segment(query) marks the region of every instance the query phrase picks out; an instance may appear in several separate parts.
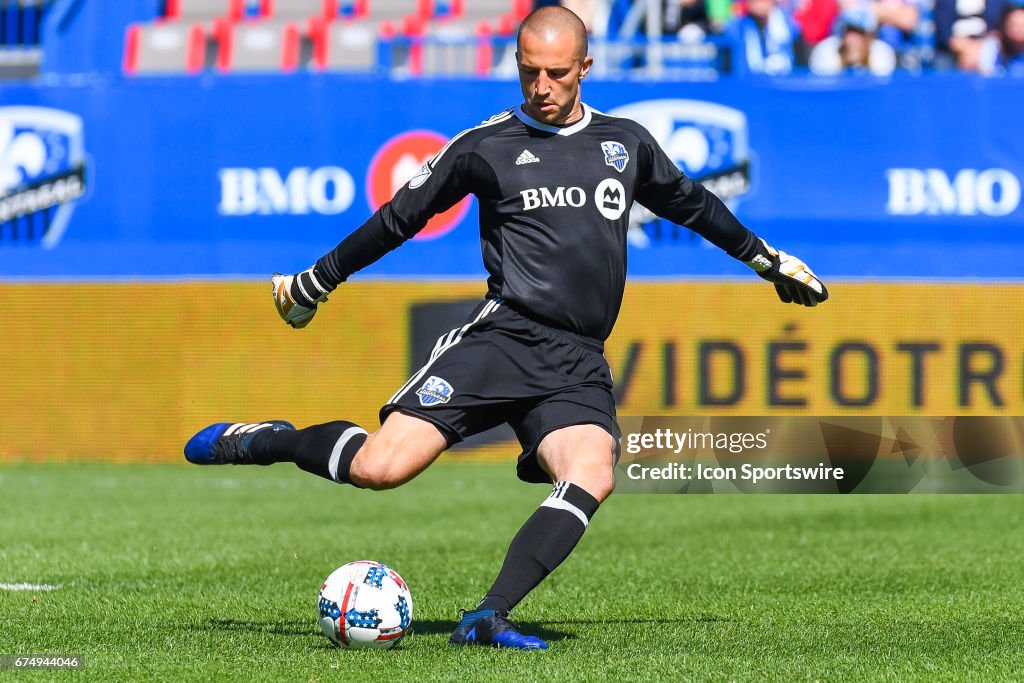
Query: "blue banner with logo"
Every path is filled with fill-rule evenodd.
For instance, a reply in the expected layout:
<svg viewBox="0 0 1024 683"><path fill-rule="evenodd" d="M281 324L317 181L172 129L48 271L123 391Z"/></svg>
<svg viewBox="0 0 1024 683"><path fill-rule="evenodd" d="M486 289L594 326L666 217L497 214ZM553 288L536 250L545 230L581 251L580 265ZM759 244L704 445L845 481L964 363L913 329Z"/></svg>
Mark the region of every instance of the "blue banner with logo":
<svg viewBox="0 0 1024 683"><path fill-rule="evenodd" d="M357 226L455 134L521 101L514 82L398 82L302 74L296 76L94 79L0 87L0 278L80 278L254 276L305 268ZM723 197L747 226L832 277L1020 278L1024 271L1024 209L1020 206L1024 159L1024 89L1015 81L935 76L888 81L791 79L705 83L584 83L584 99L596 109L633 118L647 127L681 168ZM420 236L363 272L372 277L474 277L482 274L475 201L469 198L434 219ZM633 276L747 275L746 269L683 230L634 207L629 259ZM572 190L572 168L566 168L566 193Z"/></svg>

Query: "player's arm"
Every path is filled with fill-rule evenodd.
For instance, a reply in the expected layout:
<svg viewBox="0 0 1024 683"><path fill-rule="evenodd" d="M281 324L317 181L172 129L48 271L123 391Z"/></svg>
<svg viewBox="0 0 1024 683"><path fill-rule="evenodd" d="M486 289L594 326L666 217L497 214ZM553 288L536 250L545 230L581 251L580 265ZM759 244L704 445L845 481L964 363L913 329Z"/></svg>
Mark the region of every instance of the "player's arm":
<svg viewBox="0 0 1024 683"><path fill-rule="evenodd" d="M699 184L686 177L667 156L653 138L644 131L640 149L641 182L638 186L636 199L655 214L691 229L735 258L742 261L763 278L773 283L782 302L814 306L828 299L828 292L824 285L800 259L773 248L744 226L717 196Z"/></svg>
<svg viewBox="0 0 1024 683"><path fill-rule="evenodd" d="M332 291L354 273L370 265L418 233L432 216L448 209L476 188L481 178L486 178L487 169L480 167L484 164L472 150L470 141L455 139L422 168L412 180L398 191L393 199L382 206L364 223L308 269L295 275L275 274L272 279L274 299L279 315L290 325L297 328L305 327L314 316L318 304L324 302Z"/></svg>

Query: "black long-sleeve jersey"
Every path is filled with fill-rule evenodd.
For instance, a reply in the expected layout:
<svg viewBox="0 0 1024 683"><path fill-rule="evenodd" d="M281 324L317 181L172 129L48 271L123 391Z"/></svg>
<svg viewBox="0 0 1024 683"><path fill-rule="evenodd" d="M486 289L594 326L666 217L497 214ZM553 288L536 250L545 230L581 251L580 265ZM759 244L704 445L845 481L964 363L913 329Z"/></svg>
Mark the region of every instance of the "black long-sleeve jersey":
<svg viewBox="0 0 1024 683"><path fill-rule="evenodd" d="M735 258L748 261L755 252L757 237L743 226L717 197L685 176L671 161L646 129L631 120L605 115L584 105L582 120L562 128L535 121L519 107L501 113L453 138L417 175L365 223L316 264L317 273L333 287L416 234L432 216L449 208L471 192L478 198L483 261L488 274L488 294L502 299L509 307L550 326L603 340L610 334L621 304L626 276L626 235L630 207L635 199L657 215L694 230Z"/></svg>

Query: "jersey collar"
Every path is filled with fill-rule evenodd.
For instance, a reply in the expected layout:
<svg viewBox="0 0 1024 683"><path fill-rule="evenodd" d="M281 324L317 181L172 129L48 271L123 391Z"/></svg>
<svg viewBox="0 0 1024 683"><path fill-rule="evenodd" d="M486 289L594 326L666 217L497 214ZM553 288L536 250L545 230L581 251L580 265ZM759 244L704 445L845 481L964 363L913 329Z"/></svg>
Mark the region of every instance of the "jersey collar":
<svg viewBox="0 0 1024 683"><path fill-rule="evenodd" d="M526 113L522 104L514 109L515 115L526 125L539 130L563 136L571 135L585 128L591 122L592 116L591 110L586 104L580 103L583 110L583 116L581 120L569 126L565 127L554 126L535 120Z"/></svg>

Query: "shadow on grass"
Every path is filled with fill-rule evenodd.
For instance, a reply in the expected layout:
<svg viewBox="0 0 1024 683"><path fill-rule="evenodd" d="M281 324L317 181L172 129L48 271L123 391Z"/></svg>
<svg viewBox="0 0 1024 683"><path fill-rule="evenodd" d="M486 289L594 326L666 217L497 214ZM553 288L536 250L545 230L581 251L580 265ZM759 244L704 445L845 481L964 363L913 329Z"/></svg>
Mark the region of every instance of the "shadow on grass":
<svg viewBox="0 0 1024 683"><path fill-rule="evenodd" d="M632 618L576 620L571 619L563 620L551 620L546 623L560 625L608 625L612 626L633 625L683 625L697 623L717 623L734 622L739 620L733 618L707 614L687 617L671 618Z"/></svg>
<svg viewBox="0 0 1024 683"><path fill-rule="evenodd" d="M447 637L454 629L457 623L453 620L415 620L413 626L412 632L418 635L438 635L443 634ZM553 629L541 624L532 622L517 622L524 633L537 636L550 642L577 638L575 634L567 633Z"/></svg>
<svg viewBox="0 0 1024 683"><path fill-rule="evenodd" d="M631 618L609 619L576 619L552 620L543 624L532 622L519 622L524 633L535 635L549 642L577 639L577 634L564 632L552 626L606 626L610 627L636 625L683 625L697 623L733 622L735 619L706 614L682 618ZM228 619L210 619L201 626L204 630L217 631L232 631L261 632L279 636L300 637L307 638L311 635L320 633L316 623L304 620L282 621L252 621ZM449 635L456 625L455 620L415 620L411 632L422 636Z"/></svg>
<svg viewBox="0 0 1024 683"><path fill-rule="evenodd" d="M228 631L261 632L274 635L306 638L313 634L319 634L319 628L315 622L301 621L254 621L227 619L209 619L201 627L202 629L212 631ZM455 620L414 620L412 633L419 635L449 635L456 626ZM531 622L520 623L525 632L551 642L576 638L574 634L566 633ZM576 622L566 621L561 623L603 623L601 622Z"/></svg>
<svg viewBox="0 0 1024 683"><path fill-rule="evenodd" d="M732 618L706 614L689 617L677 618L620 618L598 619L573 619L551 620L541 623L526 621L516 621L525 633L538 636L547 641L571 640L579 637L574 633L568 633L555 627L562 626L583 626L616 627L635 625L647 625L656 626L675 625L682 626L703 623L733 622L738 620ZM416 620L413 625L413 632L422 635L450 634L456 623L450 620Z"/></svg>
<svg viewBox="0 0 1024 683"><path fill-rule="evenodd" d="M316 622L303 620L283 621L253 621L226 619L209 619L199 628L212 631L232 631L261 632L276 635L304 637L319 633L319 627Z"/></svg>

